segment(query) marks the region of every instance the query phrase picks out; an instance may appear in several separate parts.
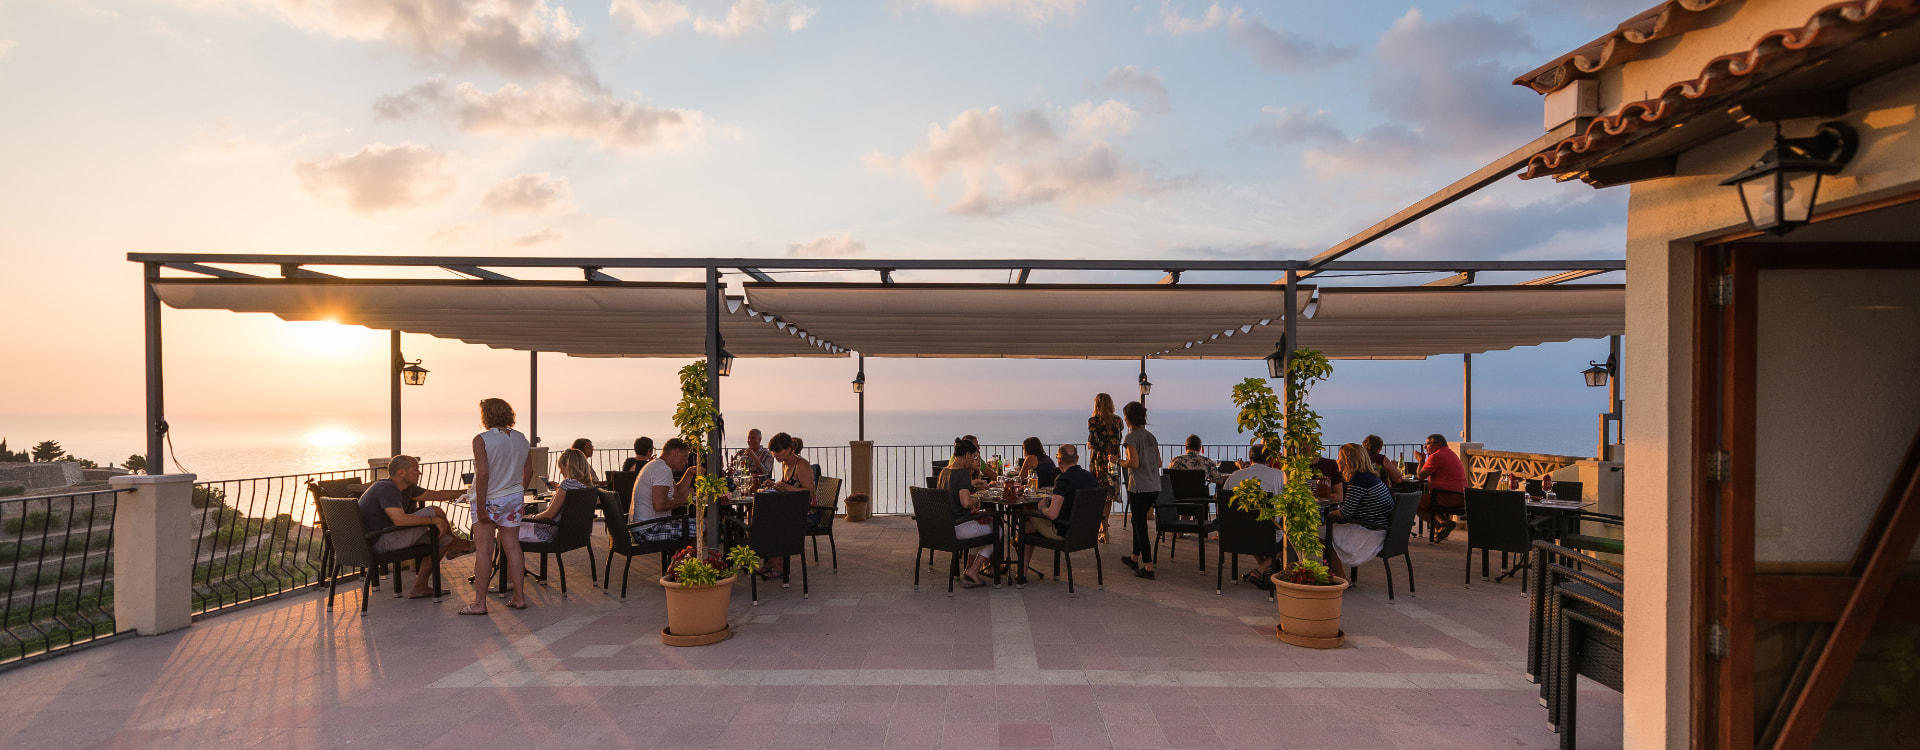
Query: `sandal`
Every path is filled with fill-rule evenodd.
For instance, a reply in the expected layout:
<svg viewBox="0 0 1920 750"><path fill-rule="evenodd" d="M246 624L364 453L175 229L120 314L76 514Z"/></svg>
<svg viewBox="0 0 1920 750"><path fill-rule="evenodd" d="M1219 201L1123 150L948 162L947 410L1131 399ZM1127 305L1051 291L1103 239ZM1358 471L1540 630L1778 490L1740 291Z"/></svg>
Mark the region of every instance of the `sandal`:
<svg viewBox="0 0 1920 750"><path fill-rule="evenodd" d="M968 589L981 587L985 585L985 582L968 579L963 576L961 583L962 588L966 588Z"/></svg>
<svg viewBox="0 0 1920 750"><path fill-rule="evenodd" d="M472 604L458 610L457 614L461 615L484 616L489 614L488 610L483 609L475 610Z"/></svg>
<svg viewBox="0 0 1920 750"><path fill-rule="evenodd" d="M509 602L505 605L516 610L524 610L528 608L528 603L523 602L517 605Z"/></svg>

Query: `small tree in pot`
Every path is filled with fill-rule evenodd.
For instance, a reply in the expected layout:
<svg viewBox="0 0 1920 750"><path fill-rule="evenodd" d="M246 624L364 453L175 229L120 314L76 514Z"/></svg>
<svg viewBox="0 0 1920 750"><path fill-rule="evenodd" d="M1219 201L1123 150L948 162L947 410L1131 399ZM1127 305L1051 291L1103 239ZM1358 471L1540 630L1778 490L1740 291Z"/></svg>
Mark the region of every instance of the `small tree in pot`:
<svg viewBox="0 0 1920 750"><path fill-rule="evenodd" d="M737 545L722 558L718 550L708 550L705 545L706 511L712 501L728 493L725 477L703 473L695 478L693 496L688 500L695 516L695 543L680 551L670 562L661 581L666 597L668 624L662 632L663 643L678 646L696 646L720 642L730 636L727 620L731 589L739 571L753 569L759 562L750 549ZM706 362L702 359L680 369L682 397L672 418L694 459L704 465L708 452L707 438L718 425L720 417L712 398L706 396Z"/></svg>
<svg viewBox="0 0 1920 750"><path fill-rule="evenodd" d="M1284 405L1265 380L1251 377L1233 388L1233 400L1239 408L1238 429L1250 433L1269 450L1279 447L1287 480L1279 493L1266 492L1256 480L1247 480L1234 488L1232 501L1237 508L1258 513L1260 520L1272 520L1284 531L1280 561L1296 555L1299 561L1284 566L1272 578L1281 621L1277 634L1282 640L1305 647L1334 648L1344 640L1339 625L1341 596L1349 582L1331 575L1324 564L1313 558L1324 553L1320 532L1321 508L1313 493L1314 464L1320 453L1320 416L1308 407L1307 396L1312 386L1330 376L1333 368L1325 356L1316 350L1294 350L1286 371L1288 402Z"/></svg>

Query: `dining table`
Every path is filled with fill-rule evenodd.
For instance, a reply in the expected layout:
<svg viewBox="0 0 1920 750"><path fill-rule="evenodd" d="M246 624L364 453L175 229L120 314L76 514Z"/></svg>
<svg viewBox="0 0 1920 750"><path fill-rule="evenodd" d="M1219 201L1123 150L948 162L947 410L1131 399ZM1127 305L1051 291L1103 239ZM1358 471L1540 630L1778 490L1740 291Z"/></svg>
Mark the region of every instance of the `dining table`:
<svg viewBox="0 0 1920 750"><path fill-rule="evenodd" d="M1000 532L998 542L1000 553L997 558L998 573L1004 572L1016 578L1027 569L1027 561L1024 556L1023 542L1025 519L1028 514L1038 508L1040 497L1039 490L1022 487L1010 488L997 483L980 492L980 502L982 507L998 516ZM1009 565L1017 566L1007 571Z"/></svg>

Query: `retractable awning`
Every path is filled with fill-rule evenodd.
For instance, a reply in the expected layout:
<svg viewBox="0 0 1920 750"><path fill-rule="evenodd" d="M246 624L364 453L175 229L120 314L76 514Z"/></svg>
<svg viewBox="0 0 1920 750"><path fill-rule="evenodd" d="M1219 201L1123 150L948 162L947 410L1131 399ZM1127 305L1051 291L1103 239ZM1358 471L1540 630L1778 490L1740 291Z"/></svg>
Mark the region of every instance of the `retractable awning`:
<svg viewBox="0 0 1920 750"><path fill-rule="evenodd" d="M424 334L502 349L555 352L584 357L704 358L707 291L701 283L420 281L337 279L164 279L152 281L160 300L178 309L213 309L269 313L290 321L326 320L378 329ZM720 310L720 330L728 353L738 357L845 357L846 351L803 329L752 309L733 297Z"/></svg>

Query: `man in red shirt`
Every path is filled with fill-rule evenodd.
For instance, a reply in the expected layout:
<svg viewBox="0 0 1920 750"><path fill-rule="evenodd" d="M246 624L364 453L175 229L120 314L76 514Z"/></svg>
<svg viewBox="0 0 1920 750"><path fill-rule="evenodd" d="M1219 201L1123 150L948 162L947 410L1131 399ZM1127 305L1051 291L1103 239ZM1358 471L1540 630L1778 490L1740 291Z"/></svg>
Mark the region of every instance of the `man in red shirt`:
<svg viewBox="0 0 1920 750"><path fill-rule="evenodd" d="M1460 458L1450 449L1443 435L1434 434L1427 437L1424 453L1416 450L1416 458L1422 462L1416 476L1428 482L1428 490L1418 507L1418 516L1434 529L1432 540L1436 543L1444 541L1457 524L1451 517L1464 509L1464 492L1468 483L1466 470ZM1437 513L1449 516L1444 523L1436 521Z"/></svg>

